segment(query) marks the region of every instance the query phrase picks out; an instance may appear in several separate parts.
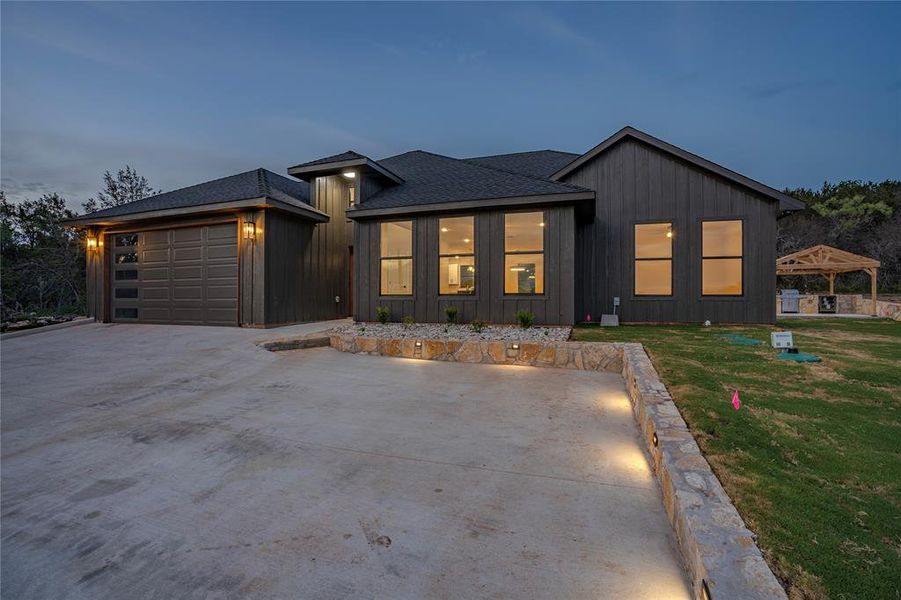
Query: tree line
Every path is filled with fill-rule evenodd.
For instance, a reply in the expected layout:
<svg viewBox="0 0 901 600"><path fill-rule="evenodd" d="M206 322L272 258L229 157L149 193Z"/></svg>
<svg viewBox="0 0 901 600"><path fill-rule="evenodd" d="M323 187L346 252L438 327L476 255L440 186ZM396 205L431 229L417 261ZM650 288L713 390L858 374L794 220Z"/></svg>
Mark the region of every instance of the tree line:
<svg viewBox="0 0 901 600"><path fill-rule="evenodd" d="M65 199L56 193L45 194L36 199L11 204L0 190L0 286L2 293L0 312L4 321L29 313L44 314L83 314L85 307L85 273L84 234L66 227L62 223L78 214L67 208ZM803 188L785 190L788 194L805 202L806 208L781 217L778 222L777 252L780 256L818 244L825 244L881 260L878 285L881 292L901 292L901 181L888 180L880 183L845 181L835 184L826 183L818 190ZM85 213L119 205L159 193L129 165L114 174L104 173L102 189L81 206ZM781 277L778 285L812 291L825 289L825 278L815 278ZM865 291L870 288L866 274L846 274L837 279L837 291Z"/></svg>
<svg viewBox="0 0 901 600"><path fill-rule="evenodd" d="M0 290L2 294L0 313L3 321L14 320L32 314L40 315L83 314L85 310L85 254L84 233L64 226L63 222L76 216L76 212L69 209L64 198L57 193L44 194L37 199L14 203L8 201L4 192L0 190ZM120 205L158 193L143 176L139 175L130 165L113 174L108 171L104 174L102 190L81 205L85 213Z"/></svg>

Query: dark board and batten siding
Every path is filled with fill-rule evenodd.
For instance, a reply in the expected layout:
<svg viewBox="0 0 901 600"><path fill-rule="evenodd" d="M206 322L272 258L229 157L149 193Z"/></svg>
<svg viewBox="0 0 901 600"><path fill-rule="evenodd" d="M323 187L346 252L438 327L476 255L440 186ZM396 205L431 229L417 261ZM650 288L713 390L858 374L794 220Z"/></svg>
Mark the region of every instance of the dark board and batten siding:
<svg viewBox="0 0 901 600"><path fill-rule="evenodd" d="M676 322L771 323L775 321L775 245L777 204L745 188L635 140L625 140L595 158L564 178L565 182L596 190L595 220L578 224L576 230L575 270L577 320L613 311L613 296L621 297L620 318L627 322ZM701 220L738 219L743 220L743 297L713 297L701 295ZM636 222L673 222L673 296L665 298L635 297L633 292L634 268L633 230Z"/></svg>
<svg viewBox="0 0 901 600"><path fill-rule="evenodd" d="M330 215L330 222L317 224L275 211L267 211L265 232L266 254L265 289L266 324L271 325L343 318L350 314L348 294L350 290L349 257L353 225L344 217L348 199L347 187L339 176L318 177L310 184L316 208Z"/></svg>
<svg viewBox="0 0 901 600"><path fill-rule="evenodd" d="M476 292L473 296L439 296L439 260L438 255L439 215L413 217L414 279L412 296L380 296L380 220L366 220L357 222L355 232L355 320L375 321L377 306L389 307L393 320L398 321L410 315L418 322L440 322L446 320L444 309L452 304L459 308L458 321L466 323L476 319L495 323L513 323L518 310L531 310L539 324L568 324L573 322L574 208L569 206L531 210L544 210L547 225L545 237L545 293L539 296L513 296L504 294L504 211L480 211L475 214ZM411 220L399 216L389 220Z"/></svg>

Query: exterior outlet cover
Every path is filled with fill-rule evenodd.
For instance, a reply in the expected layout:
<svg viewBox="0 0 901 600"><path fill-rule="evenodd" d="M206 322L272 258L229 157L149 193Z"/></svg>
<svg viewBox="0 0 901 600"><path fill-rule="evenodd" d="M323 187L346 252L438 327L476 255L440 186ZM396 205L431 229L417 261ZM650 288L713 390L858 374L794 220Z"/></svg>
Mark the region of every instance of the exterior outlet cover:
<svg viewBox="0 0 901 600"><path fill-rule="evenodd" d="M620 306L620 297L614 297L613 300L613 306Z"/></svg>

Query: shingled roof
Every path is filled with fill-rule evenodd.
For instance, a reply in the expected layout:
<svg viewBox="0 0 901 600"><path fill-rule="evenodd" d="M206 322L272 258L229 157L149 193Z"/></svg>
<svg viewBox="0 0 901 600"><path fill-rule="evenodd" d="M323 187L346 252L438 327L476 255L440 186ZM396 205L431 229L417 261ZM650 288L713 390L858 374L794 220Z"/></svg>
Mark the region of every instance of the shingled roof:
<svg viewBox="0 0 901 600"><path fill-rule="evenodd" d="M471 163L518 174L545 179L549 179L552 175L577 158L578 154L553 150L534 151L475 157L463 159Z"/></svg>
<svg viewBox="0 0 901 600"><path fill-rule="evenodd" d="M356 160L366 159L367 157L356 152L348 150L348 151L338 154L318 159L296 165L291 169L341 162Z"/></svg>
<svg viewBox="0 0 901 600"><path fill-rule="evenodd" d="M404 179L404 184L387 188L366 199L364 204L356 210L395 208L453 202L547 195L567 194L590 191L577 186L550 181L478 164L478 161L458 159L418 150L379 160L378 163Z"/></svg>
<svg viewBox="0 0 901 600"><path fill-rule="evenodd" d="M282 176L262 168L163 193L110 208L100 210L72 219L72 223L153 212L165 210L186 208L244 200L259 199L272 199L289 205L310 204L310 198L308 184Z"/></svg>

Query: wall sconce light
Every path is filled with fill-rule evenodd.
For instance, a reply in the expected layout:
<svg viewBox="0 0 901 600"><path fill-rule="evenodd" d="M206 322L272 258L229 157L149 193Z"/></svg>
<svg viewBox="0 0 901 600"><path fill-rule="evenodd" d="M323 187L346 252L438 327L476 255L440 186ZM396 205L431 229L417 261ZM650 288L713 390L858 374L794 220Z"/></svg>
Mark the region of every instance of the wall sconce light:
<svg viewBox="0 0 901 600"><path fill-rule="evenodd" d="M98 238L93 236L86 236L86 246L88 250L96 250L98 247Z"/></svg>
<svg viewBox="0 0 901 600"><path fill-rule="evenodd" d="M422 342L420 341L416 341L415 343L415 347L417 348L421 348L422 346Z"/></svg>
<svg viewBox="0 0 901 600"><path fill-rule="evenodd" d="M243 235L244 239L249 240L254 240L256 235L256 227L254 222L250 221L245 221L243 224Z"/></svg>
<svg viewBox="0 0 901 600"><path fill-rule="evenodd" d="M510 347L514 350L518 350L519 348L519 344L515 343Z"/></svg>
<svg viewBox="0 0 901 600"><path fill-rule="evenodd" d="M654 448L658 447L659 443L659 440L656 432L654 432L652 436L652 440Z"/></svg>

